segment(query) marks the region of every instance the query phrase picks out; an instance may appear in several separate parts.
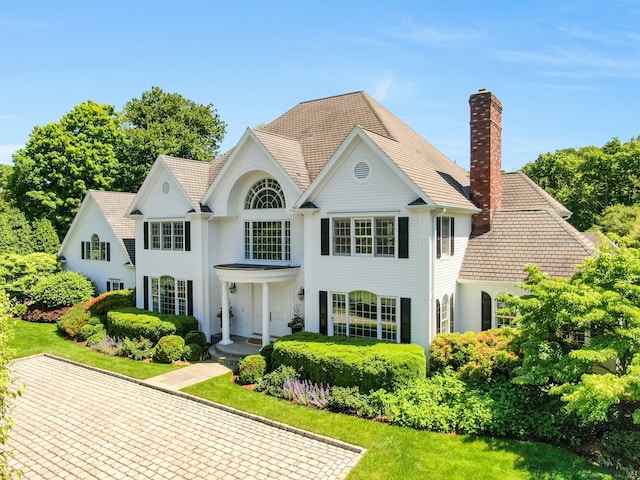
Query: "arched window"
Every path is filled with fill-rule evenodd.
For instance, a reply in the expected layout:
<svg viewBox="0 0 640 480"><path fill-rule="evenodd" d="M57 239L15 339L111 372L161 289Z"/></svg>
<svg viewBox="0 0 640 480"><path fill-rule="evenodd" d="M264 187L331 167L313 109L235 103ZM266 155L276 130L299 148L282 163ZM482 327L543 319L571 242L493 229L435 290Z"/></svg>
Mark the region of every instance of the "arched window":
<svg viewBox="0 0 640 480"><path fill-rule="evenodd" d="M440 325L440 333L450 333L449 314L449 306L450 308L449 300L449 296L445 295L442 302L441 306Z"/></svg>
<svg viewBox="0 0 640 480"><path fill-rule="evenodd" d="M285 204L284 197L281 186L275 179L265 178L255 183L248 192L245 202L245 209L267 209L284 208Z"/></svg>
<svg viewBox="0 0 640 480"><path fill-rule="evenodd" d="M110 246L109 242L100 241L99 235L94 233L90 238L90 240L81 242L82 244L82 259L87 260L93 260L110 261Z"/></svg>
<svg viewBox="0 0 640 480"><path fill-rule="evenodd" d="M98 235L97 234L93 234L91 238L91 258L94 260L100 260L100 240Z"/></svg>

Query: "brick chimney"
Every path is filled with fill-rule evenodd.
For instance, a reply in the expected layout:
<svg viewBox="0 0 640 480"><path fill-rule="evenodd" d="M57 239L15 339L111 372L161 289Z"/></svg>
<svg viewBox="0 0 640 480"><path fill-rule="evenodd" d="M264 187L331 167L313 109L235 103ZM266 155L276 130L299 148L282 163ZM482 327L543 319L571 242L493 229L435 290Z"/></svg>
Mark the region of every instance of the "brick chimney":
<svg viewBox="0 0 640 480"><path fill-rule="evenodd" d="M490 231L495 211L500 207L502 198L501 179L501 119L502 105L496 96L486 89L482 89L470 96L470 184L471 198L483 212L473 216L472 223L472 235L479 235Z"/></svg>

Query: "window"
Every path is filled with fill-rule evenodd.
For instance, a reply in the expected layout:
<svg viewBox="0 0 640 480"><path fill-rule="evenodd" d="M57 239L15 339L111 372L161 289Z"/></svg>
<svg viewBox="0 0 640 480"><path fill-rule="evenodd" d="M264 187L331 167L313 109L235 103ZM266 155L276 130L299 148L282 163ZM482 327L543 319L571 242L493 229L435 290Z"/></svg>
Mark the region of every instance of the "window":
<svg viewBox="0 0 640 480"><path fill-rule="evenodd" d="M164 221L160 222L149 222L149 234L151 242L151 249L155 249L180 251L189 250L186 246L186 238L188 234L188 228L191 222L177 221Z"/></svg>
<svg viewBox="0 0 640 480"><path fill-rule="evenodd" d="M436 217L436 255L438 259L444 256L452 256L454 253L454 217Z"/></svg>
<svg viewBox="0 0 640 480"><path fill-rule="evenodd" d="M126 287L124 287L124 283L122 283L120 279L118 279L110 278L106 283L106 291L122 290Z"/></svg>
<svg viewBox="0 0 640 480"><path fill-rule="evenodd" d="M90 241L81 242L81 258L87 260L110 261L110 243L101 241L97 234L93 234Z"/></svg>
<svg viewBox="0 0 640 480"><path fill-rule="evenodd" d="M440 322L439 329L439 333L450 333L449 312L449 299L448 295L445 295L442 301L441 306L441 312L439 322Z"/></svg>
<svg viewBox="0 0 640 480"><path fill-rule="evenodd" d="M395 256L395 217L369 217L365 218L333 218L333 255L378 256Z"/></svg>
<svg viewBox="0 0 640 480"><path fill-rule="evenodd" d="M160 277L151 277L151 311L170 314L186 315L190 314L192 308L189 290L190 290L190 281L179 279L174 279L174 277L165 275Z"/></svg>
<svg viewBox="0 0 640 480"><path fill-rule="evenodd" d="M496 312L495 310L496 324L497 328L508 327L514 326L513 320L516 318L516 314L508 309L506 304L499 294L495 302Z"/></svg>
<svg viewBox="0 0 640 480"><path fill-rule="evenodd" d="M291 259L291 232L290 221L249 221L245 223L245 258L252 260L283 260L287 261Z"/></svg>
<svg viewBox="0 0 640 480"><path fill-rule="evenodd" d="M383 297L367 291L353 291L348 294L342 293L332 293L332 307L331 320L333 327L333 335L370 339L377 339L392 342L397 342L397 326L398 318L397 299L393 297Z"/></svg>
<svg viewBox="0 0 640 480"><path fill-rule="evenodd" d="M245 199L245 209L249 210L254 209L267 209L284 208L285 204L284 197L281 186L276 180L267 178L256 182L251 188Z"/></svg>

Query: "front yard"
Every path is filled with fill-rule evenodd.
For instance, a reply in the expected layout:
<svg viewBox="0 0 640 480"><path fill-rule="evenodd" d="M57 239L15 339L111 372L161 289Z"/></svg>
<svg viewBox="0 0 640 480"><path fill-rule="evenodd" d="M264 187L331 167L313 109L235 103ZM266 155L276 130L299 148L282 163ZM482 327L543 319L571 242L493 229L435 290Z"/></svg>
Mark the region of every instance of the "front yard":
<svg viewBox="0 0 640 480"><path fill-rule="evenodd" d="M365 447L369 451L350 475L349 479L524 479L567 480L617 478L582 458L557 448L538 443L439 434L387 425L344 415L326 412L295 405L285 401L249 391L231 382L230 377L226 375L186 388L185 392L287 424ZM124 358L107 356L65 339L57 333L55 325L15 321L15 337L11 344L19 357L46 352L143 380L181 367L173 365L139 362Z"/></svg>

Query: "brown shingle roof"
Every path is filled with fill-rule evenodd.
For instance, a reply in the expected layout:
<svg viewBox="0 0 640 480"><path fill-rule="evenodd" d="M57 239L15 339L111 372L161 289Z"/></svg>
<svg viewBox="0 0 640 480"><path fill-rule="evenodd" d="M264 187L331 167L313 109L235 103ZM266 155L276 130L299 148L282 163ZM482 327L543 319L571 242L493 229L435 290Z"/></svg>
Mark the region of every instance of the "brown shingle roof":
<svg viewBox="0 0 640 480"><path fill-rule="evenodd" d="M266 138L266 132L298 142L308 172L309 180L313 181L356 125L367 131L372 140L433 200L451 206L475 208L462 192L469 183L469 175L390 112L362 91L301 103L261 129L261 141ZM284 147L284 142L276 142L272 136L269 140L283 152L296 150L292 143ZM295 166L297 173L301 165L296 154Z"/></svg>
<svg viewBox="0 0 640 480"><path fill-rule="evenodd" d="M501 209L506 210L521 210L544 209L551 209L564 218L570 216L571 212L540 187L521 171L502 174L502 191L503 195Z"/></svg>
<svg viewBox="0 0 640 480"><path fill-rule="evenodd" d="M135 197L135 193L114 192L106 191L90 190L89 193L93 198L116 236L124 249L127 253L132 264L135 264L135 221L125 217L128 208Z"/></svg>
<svg viewBox="0 0 640 480"><path fill-rule="evenodd" d="M491 281L521 282L527 277L523 269L528 264L538 265L546 274L568 278L576 272L575 266L581 263L585 257L592 255L593 243L551 209L538 210L498 210L495 215L491 230L487 233L470 239L459 276L460 279Z"/></svg>
<svg viewBox="0 0 640 480"><path fill-rule="evenodd" d="M310 183L309 174L307 170L301 146L298 141L260 130L252 130L253 133L274 158L303 191L308 187Z"/></svg>
<svg viewBox="0 0 640 480"><path fill-rule="evenodd" d="M204 195L210 183L209 179L211 166L209 163L200 161L160 155L165 163L194 205L197 211L201 212L201 206L200 201Z"/></svg>

